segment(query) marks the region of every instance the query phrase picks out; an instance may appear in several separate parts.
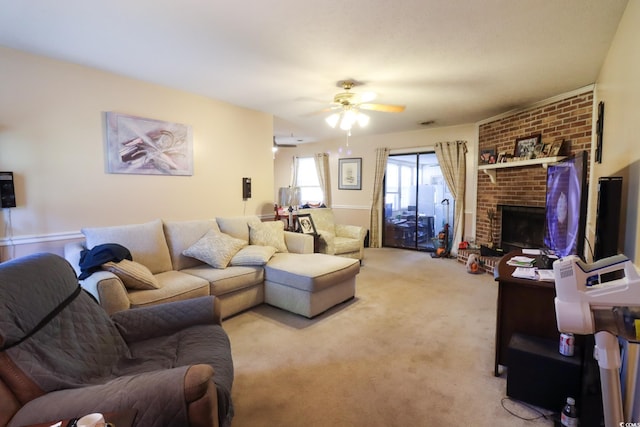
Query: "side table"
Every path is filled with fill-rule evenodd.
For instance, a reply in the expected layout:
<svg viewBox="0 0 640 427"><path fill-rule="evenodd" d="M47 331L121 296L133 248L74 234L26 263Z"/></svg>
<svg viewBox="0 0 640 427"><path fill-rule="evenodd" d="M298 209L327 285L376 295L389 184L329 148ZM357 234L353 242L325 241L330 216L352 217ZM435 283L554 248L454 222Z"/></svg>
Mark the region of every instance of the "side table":
<svg viewBox="0 0 640 427"><path fill-rule="evenodd" d="M312 234L314 241L314 253L318 253L320 252L319 248L320 244L320 234L316 233Z"/></svg>

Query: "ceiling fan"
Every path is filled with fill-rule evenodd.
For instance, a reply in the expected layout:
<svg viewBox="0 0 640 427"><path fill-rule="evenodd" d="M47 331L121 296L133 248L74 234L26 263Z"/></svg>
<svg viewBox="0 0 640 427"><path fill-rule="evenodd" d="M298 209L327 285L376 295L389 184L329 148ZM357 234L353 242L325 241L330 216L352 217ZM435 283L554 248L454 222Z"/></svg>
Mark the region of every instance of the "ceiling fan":
<svg viewBox="0 0 640 427"><path fill-rule="evenodd" d="M342 88L344 92L337 93L334 97L331 107L326 111L339 110L325 119L329 126L335 128L339 123L341 129L346 130L350 132L351 128L356 122L362 127L366 126L369 121L369 116L359 111L362 110L397 113L405 110L405 106L401 105L396 105L373 103L370 102L375 99L376 94L371 92L366 92L361 94L354 92L350 92L352 88L361 84L351 80L344 80L337 82L337 86Z"/></svg>
<svg viewBox="0 0 640 427"><path fill-rule="evenodd" d="M337 82L337 86L342 88L345 91L335 95L332 104L336 104L331 109L340 108L351 108L355 107L361 109L385 112L401 112L405 110L405 106L385 104L371 103L371 101L376 98L376 94L372 92L366 92L362 94L351 92L351 89L362 84L352 80L343 80Z"/></svg>

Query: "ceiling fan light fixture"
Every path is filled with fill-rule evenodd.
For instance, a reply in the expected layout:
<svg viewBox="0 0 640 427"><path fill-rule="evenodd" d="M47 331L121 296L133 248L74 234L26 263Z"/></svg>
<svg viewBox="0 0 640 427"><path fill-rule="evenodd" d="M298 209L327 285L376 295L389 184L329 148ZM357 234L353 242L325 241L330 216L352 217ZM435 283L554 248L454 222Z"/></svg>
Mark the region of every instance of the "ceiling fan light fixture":
<svg viewBox="0 0 640 427"><path fill-rule="evenodd" d="M332 114L328 117L325 120L330 127L335 128L337 125L340 119L340 115L339 113L336 113Z"/></svg>
<svg viewBox="0 0 640 427"><path fill-rule="evenodd" d="M350 91L354 86L359 86L364 84L353 80L344 80L337 82L337 86L343 88L344 92L337 93L333 99L331 110L339 110L325 119L328 125L334 128L339 125L340 129L348 132L349 136L352 128L357 122L360 128L368 126L371 118L360 110L369 110L390 113L399 113L405 110L405 105L398 105L369 103L376 98L376 94L373 92L355 93Z"/></svg>
<svg viewBox="0 0 640 427"><path fill-rule="evenodd" d="M367 115L363 113L358 113L357 116L357 121L360 127L366 127L368 124L370 120L370 117Z"/></svg>
<svg viewBox="0 0 640 427"><path fill-rule="evenodd" d="M340 128L343 130L350 130L354 123L356 122L357 118L357 114L354 110L350 109L343 111L342 116L342 118L340 122Z"/></svg>

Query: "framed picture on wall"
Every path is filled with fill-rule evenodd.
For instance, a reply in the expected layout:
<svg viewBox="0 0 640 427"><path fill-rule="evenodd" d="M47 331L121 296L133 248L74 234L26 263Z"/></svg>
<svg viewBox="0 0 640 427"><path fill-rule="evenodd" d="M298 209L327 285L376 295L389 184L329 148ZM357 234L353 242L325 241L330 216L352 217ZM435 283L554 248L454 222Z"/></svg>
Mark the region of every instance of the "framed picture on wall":
<svg viewBox="0 0 640 427"><path fill-rule="evenodd" d="M362 158L343 158L339 160L339 177L338 188L342 190L361 190L361 176Z"/></svg>
<svg viewBox="0 0 640 427"><path fill-rule="evenodd" d="M112 112L105 112L106 126L106 144L108 172L124 174L166 175L193 175L193 144L192 129L189 125L133 116Z"/></svg>

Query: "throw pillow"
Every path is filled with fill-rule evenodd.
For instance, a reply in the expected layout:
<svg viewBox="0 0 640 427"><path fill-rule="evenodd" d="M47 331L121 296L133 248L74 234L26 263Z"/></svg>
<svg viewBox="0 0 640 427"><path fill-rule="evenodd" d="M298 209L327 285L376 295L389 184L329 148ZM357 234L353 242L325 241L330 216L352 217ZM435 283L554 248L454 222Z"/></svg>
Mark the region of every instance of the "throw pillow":
<svg viewBox="0 0 640 427"><path fill-rule="evenodd" d="M278 252L288 252L284 236L284 223L281 221L271 221L267 222L263 222L249 225L250 244L254 245L269 246L275 247Z"/></svg>
<svg viewBox="0 0 640 427"><path fill-rule="evenodd" d="M124 259L117 263L111 261L102 265L102 268L113 273L121 279L126 288L131 289L144 290L159 289L160 285L157 279L146 266L137 262Z"/></svg>
<svg viewBox="0 0 640 427"><path fill-rule="evenodd" d="M222 269L226 268L233 257L240 249L247 245L246 241L242 240L214 230L210 230L206 234L190 247L183 251L183 255L195 258L213 267Z"/></svg>
<svg viewBox="0 0 640 427"><path fill-rule="evenodd" d="M261 266L266 264L276 252L276 248L271 246L248 245L243 248L231 259L230 264L233 266Z"/></svg>

